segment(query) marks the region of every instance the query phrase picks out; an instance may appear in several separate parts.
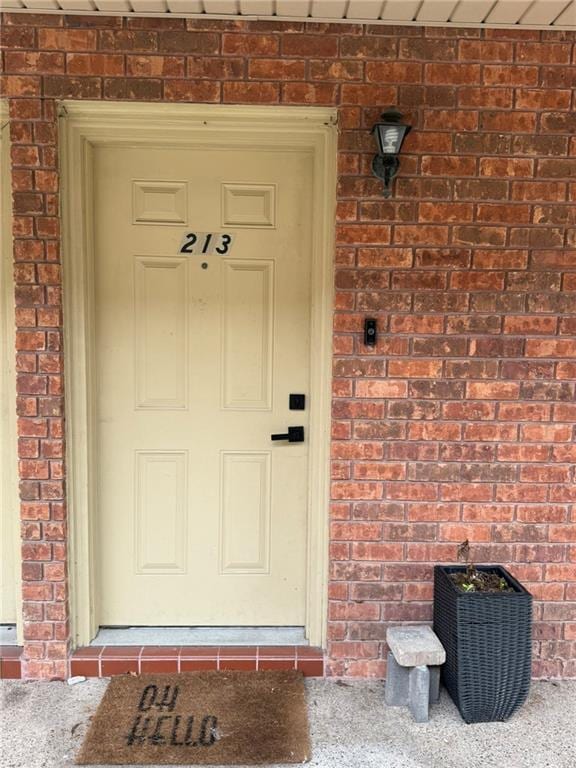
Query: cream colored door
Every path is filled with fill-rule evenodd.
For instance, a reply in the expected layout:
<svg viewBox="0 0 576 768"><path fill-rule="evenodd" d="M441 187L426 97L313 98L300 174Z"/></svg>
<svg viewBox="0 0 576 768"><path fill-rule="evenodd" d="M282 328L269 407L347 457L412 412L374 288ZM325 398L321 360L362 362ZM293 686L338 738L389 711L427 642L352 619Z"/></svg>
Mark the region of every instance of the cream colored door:
<svg viewBox="0 0 576 768"><path fill-rule="evenodd" d="M12 271L11 198L9 139L9 126L4 110L0 109L0 124L2 124L0 138L0 233L1 237L0 266L0 438L0 624L14 624L17 620L17 608L16 597L19 586L16 561L19 536L18 524L19 510L17 470L18 447L16 433L15 343L14 286Z"/></svg>
<svg viewBox="0 0 576 768"><path fill-rule="evenodd" d="M305 410L289 410L289 395L309 393L310 325L310 254L312 159L305 151L99 148L95 152L95 290L98 458L97 573L98 612L100 625L305 625L309 398ZM305 442L271 441L272 433L286 433L289 426L303 426Z"/></svg>

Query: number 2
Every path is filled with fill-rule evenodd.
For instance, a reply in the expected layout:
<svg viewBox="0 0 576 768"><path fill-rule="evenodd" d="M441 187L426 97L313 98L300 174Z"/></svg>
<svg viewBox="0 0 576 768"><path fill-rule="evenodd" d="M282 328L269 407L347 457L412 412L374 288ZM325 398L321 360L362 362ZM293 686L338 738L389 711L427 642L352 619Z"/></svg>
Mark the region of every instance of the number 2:
<svg viewBox="0 0 576 768"><path fill-rule="evenodd" d="M197 235L193 233L189 233L184 237L186 237L186 241L180 250L180 254L181 253L193 254L193 247L197 240Z"/></svg>

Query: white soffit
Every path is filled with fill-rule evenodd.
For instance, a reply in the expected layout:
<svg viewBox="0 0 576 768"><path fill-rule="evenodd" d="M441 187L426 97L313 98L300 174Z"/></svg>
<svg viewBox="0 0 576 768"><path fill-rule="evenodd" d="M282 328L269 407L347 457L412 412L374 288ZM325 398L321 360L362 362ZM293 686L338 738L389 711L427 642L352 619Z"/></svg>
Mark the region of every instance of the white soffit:
<svg viewBox="0 0 576 768"><path fill-rule="evenodd" d="M265 19L365 23L487 27L508 27L540 29L576 30L576 0L0 0L0 9L21 12L101 14L115 14L158 17L221 18Z"/></svg>

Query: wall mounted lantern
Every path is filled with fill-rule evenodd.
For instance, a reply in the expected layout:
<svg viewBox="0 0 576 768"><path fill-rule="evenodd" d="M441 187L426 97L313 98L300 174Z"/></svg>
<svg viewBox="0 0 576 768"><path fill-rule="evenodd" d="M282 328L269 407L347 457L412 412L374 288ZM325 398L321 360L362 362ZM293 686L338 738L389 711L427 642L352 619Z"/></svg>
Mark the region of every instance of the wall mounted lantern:
<svg viewBox="0 0 576 768"><path fill-rule="evenodd" d="M376 134L378 153L374 157L372 164L373 174L384 181L384 197L391 197L391 183L399 168L399 160L398 156L404 139L411 129L411 125L401 123L403 117L401 113L392 107L381 114L381 121L373 126L372 133Z"/></svg>

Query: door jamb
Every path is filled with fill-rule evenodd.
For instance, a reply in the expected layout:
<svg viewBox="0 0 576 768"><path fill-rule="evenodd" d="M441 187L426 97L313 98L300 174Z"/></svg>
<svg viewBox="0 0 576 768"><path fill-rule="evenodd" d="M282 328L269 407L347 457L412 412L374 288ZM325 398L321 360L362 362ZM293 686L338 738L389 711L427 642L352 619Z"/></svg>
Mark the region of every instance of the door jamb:
<svg viewBox="0 0 576 768"><path fill-rule="evenodd" d="M309 150L314 156L314 224L312 231L311 339L311 401L316 404L311 414L307 550L306 632L311 645L326 647L329 520L329 471L333 289L333 257L336 196L337 112L332 108L302 107L145 104L67 101L59 104L63 219L63 281L66 399L68 460L68 495L70 530L70 583L73 645L87 645L95 635L98 627L94 572L95 531L94 512L97 502L94 396L93 197L93 154L97 146L225 147Z"/></svg>
<svg viewBox="0 0 576 768"><path fill-rule="evenodd" d="M2 227L0 250L0 305L2 309L0 313L2 348L2 363L0 375L2 433L0 447L1 465L0 500L3 517L8 507L9 535L12 540L16 635L17 642L20 646L23 642L21 567L20 504L18 485L18 445L16 411L17 392L16 385L15 300L13 266L12 206L0 199ZM11 194L11 179L9 110L6 100L0 99L0 132L1 172L0 187L3 196ZM4 213L8 213L7 221L4 221ZM4 206L9 207L9 212L5 211Z"/></svg>

